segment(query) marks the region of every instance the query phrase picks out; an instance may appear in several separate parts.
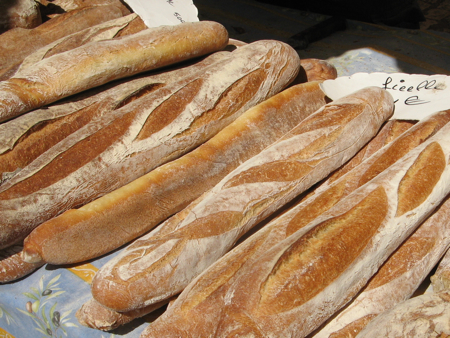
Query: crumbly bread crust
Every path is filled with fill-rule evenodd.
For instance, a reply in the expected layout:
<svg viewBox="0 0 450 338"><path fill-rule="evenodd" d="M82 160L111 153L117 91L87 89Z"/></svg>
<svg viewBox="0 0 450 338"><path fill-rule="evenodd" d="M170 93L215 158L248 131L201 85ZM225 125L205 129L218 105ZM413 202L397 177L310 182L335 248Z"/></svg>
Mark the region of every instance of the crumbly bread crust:
<svg viewBox="0 0 450 338"><path fill-rule="evenodd" d="M196 198L219 182L224 176L244 161L255 155L298 124L302 120L326 103L326 98L320 89L319 82L312 82L291 87L250 109L208 141L189 153L156 169L126 185L78 209L72 209L38 226L25 240L25 253L28 257L38 255L45 261L52 264L69 264L93 258L113 250L147 232L170 216L181 210ZM107 236L112 232L116 236Z"/></svg>
<svg viewBox="0 0 450 338"><path fill-rule="evenodd" d="M383 313L378 316L363 329L357 337L360 338L376 338L381 337L392 338L415 337L437 337L446 338L450 336L450 292L448 289L438 292L428 293L412 298L400 303L392 309Z"/></svg>
<svg viewBox="0 0 450 338"><path fill-rule="evenodd" d="M347 181L353 187L348 194L340 194L346 187L346 180L358 167L336 181L326 190L295 206L260 230L219 260L190 284L186 288L168 310L146 330L142 337L175 336L182 333L183 337L227 337L234 334L243 336L250 335L257 337L279 337L283 336L304 337L315 330L358 293L386 259L414 230L445 197L448 193L449 170L446 159L450 144L448 137L449 124L436 128L442 120L438 118L424 134L432 137L410 151L401 159L360 187L356 184L366 172L373 172L374 166L368 165L354 178ZM387 147L379 151L380 164L390 162L382 160ZM419 205L409 203L409 199L425 201ZM419 188L424 181L428 189ZM209 313L204 315L199 320L198 313ZM197 318L193 327L191 318ZM329 202L337 197L337 202Z"/></svg>
<svg viewBox="0 0 450 338"><path fill-rule="evenodd" d="M115 3L102 6L88 6L69 11L45 22L32 29L17 28L11 29L0 35L0 73L4 68L8 68L20 61L35 51L63 37L103 22L119 18L125 15L132 14L129 12L125 14L119 1Z"/></svg>
<svg viewBox="0 0 450 338"><path fill-rule="evenodd" d="M6 246L22 240L39 224L65 211L85 204L130 182L162 164L173 160L203 143L251 107L280 91L297 75L299 64L298 55L289 45L273 40L263 40L237 49L228 56L197 72L149 93L87 124L44 153L0 187L1 245ZM280 67L272 66L279 61Z"/></svg>
<svg viewBox="0 0 450 338"><path fill-rule="evenodd" d="M94 298L102 304L117 311L126 311L160 301L181 291L192 279L229 250L237 240L259 222L343 164L377 133L383 122L391 116L393 109L393 99L387 92L373 86L326 105L307 118L276 142L257 155L245 162L229 174L212 189L179 213L170 218L153 231L137 240L100 269L93 280L92 291Z"/></svg>
<svg viewBox="0 0 450 338"><path fill-rule="evenodd" d="M190 23L184 23L174 26L162 26L154 28L149 28L134 34L112 39L92 42L62 53L57 54L42 60L30 68L26 68L19 72L9 79L0 82L0 121L8 120L31 110L41 107L82 91L102 85L111 81L131 76L139 73L164 67L223 49L228 44L228 31L219 23L207 21Z"/></svg>

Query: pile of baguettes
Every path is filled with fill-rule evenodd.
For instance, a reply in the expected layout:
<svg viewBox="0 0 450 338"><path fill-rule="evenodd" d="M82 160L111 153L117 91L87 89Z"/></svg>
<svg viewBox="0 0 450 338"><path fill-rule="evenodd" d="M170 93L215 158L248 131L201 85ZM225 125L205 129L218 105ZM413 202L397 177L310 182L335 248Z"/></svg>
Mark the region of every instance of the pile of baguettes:
<svg viewBox="0 0 450 338"><path fill-rule="evenodd" d="M394 108L393 96L378 87L368 87L331 102L320 89L321 81L337 77L336 69L322 59L300 60L296 51L285 43L267 39L246 44L231 39L220 23L205 21L146 29L141 19L118 1L93 1L56 14L34 28L12 28L0 35L0 247L4 252L0 267L0 282L5 283L21 279L45 264L62 265L85 262L119 249L118 253L97 272L92 283L92 298L79 309L76 317L84 326L109 331L163 307L165 311L145 329L141 337L447 337L450 333L450 254L445 255L450 244L450 204L446 200L450 190L450 110L437 112L418 122L391 119ZM418 296L418 288L432 274L430 288Z"/></svg>

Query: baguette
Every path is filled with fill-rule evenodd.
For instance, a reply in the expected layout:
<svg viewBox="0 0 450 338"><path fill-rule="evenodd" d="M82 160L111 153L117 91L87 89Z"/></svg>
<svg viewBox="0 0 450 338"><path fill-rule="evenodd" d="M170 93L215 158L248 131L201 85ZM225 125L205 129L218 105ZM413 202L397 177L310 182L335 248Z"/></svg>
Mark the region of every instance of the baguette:
<svg viewBox="0 0 450 338"><path fill-rule="evenodd" d="M137 33L119 38L93 42L42 60L32 67L17 73L12 77L0 83L0 121L8 120L31 110L47 105L63 98L117 79L128 77L142 72L156 69L214 52L222 49L228 44L228 34L225 28L219 23L207 21L184 23L174 26L163 26L146 29Z"/></svg>
<svg viewBox="0 0 450 338"><path fill-rule="evenodd" d="M402 302L392 309L383 313L378 316L363 329L357 337L360 338L380 337L393 338L416 337L435 337L446 338L450 337L450 290L445 290L440 292L424 294Z"/></svg>
<svg viewBox="0 0 450 338"><path fill-rule="evenodd" d="M5 247L23 240L37 225L69 209L83 205L134 180L160 165L183 155L207 140L251 107L280 91L296 76L299 66L298 54L289 45L273 40L262 40L237 49L228 56L199 71L141 97L90 122L44 153L0 187L0 245Z"/></svg>
<svg viewBox="0 0 450 338"><path fill-rule="evenodd" d="M43 23L35 28L31 29L17 28L11 29L0 35L0 69L7 68L23 59L35 51L63 37L103 22L119 18L132 13L125 11L119 0L116 3L103 6L88 6L67 12Z"/></svg>
<svg viewBox="0 0 450 338"><path fill-rule="evenodd" d="M92 285L92 296L103 305L117 311L127 311L154 303L178 293L196 276L231 248L235 242L255 225L344 163L375 135L383 122L391 116L393 109L393 100L389 93L378 88L369 87L322 107L273 144L242 164L223 179L213 188L180 212L167 220L153 231L137 240L101 268L95 275Z"/></svg>
<svg viewBox="0 0 450 338"><path fill-rule="evenodd" d="M295 82L301 83L311 81L322 81L336 79L337 77L337 70L332 64L325 60L310 58L306 59L301 59L301 68L298 76Z"/></svg>
<svg viewBox="0 0 450 338"><path fill-rule="evenodd" d="M0 34L14 28L22 28L29 29L34 28L38 26L42 23L42 19L38 4L33 0L2 0L0 3Z"/></svg>
<svg viewBox="0 0 450 338"><path fill-rule="evenodd" d="M436 265L450 245L450 200L448 199L405 241L381 267L361 292L352 302L336 315L312 337L317 338L327 337L332 338L347 338L354 337L374 318L385 311L389 310L398 304L412 297L421 284Z"/></svg>
<svg viewBox="0 0 450 338"><path fill-rule="evenodd" d="M437 292L450 289L450 250L448 250L444 256L437 266L437 268L433 275L430 277L432 290L435 292Z"/></svg>
<svg viewBox="0 0 450 338"><path fill-rule="evenodd" d="M321 90L318 81L295 86L275 95L250 109L208 141L191 152L158 168L120 188L78 209L72 209L40 225L29 234L24 242L24 256L27 260L36 262L40 260L53 264L70 264L95 258L113 250L147 232L170 216L181 210L196 198L219 182L225 175L234 169L241 163L258 153L326 103L325 96Z"/></svg>
<svg viewBox="0 0 450 338"><path fill-rule="evenodd" d="M90 42L109 39L133 34L145 29L147 29L141 18L135 14L130 14L125 16L95 25L73 33L48 44L28 55L24 59L20 59L6 67L0 68L0 81L4 81L14 76L14 74L23 70L34 66L43 59L81 46Z"/></svg>
<svg viewBox="0 0 450 338"><path fill-rule="evenodd" d="M162 87L175 82L186 76L192 75L226 56L230 53L221 50L191 64L184 63L159 72L153 72L145 76L140 75L88 90L45 108L35 110L30 114L25 114L0 125L0 174L1 182L4 182L45 152L72 133L80 129L91 121L100 118L136 99L141 96L146 95Z"/></svg>
<svg viewBox="0 0 450 338"><path fill-rule="evenodd" d="M86 327L103 331L111 331L132 321L145 316L158 310L169 303L170 299L162 302L150 305L150 306L128 312L122 313L113 311L103 306L91 298L90 300L83 304L81 308L76 311L76 318L80 324Z"/></svg>
<svg viewBox="0 0 450 338"><path fill-rule="evenodd" d="M92 328L107 331L113 330L120 326L125 324L137 318L145 315L154 311L156 307L152 305L134 311L126 312L118 312L107 309L92 299L83 305L81 309L77 313L77 317L81 324ZM401 133L411 127L414 123L413 121L389 120L383 127L381 131L350 161L354 165L353 159L357 156L359 160L369 156L384 145L389 143ZM106 325L102 323L114 323L114 325ZM265 102L265 104L273 100L273 98ZM234 123L225 129L231 128ZM122 319L127 317L127 322ZM175 301L175 297L169 303ZM301 88L299 85L293 87ZM241 117L236 122L243 119ZM278 110L277 114L281 114ZM359 156L361 152L363 156ZM293 100L288 101L292 102Z"/></svg>
<svg viewBox="0 0 450 338"><path fill-rule="evenodd" d="M45 264L42 262L30 263L26 262L22 259L21 246L12 246L8 248L0 251L0 257L1 261L0 268L0 283L6 283L11 282L30 274Z"/></svg>
<svg viewBox="0 0 450 338"><path fill-rule="evenodd" d="M218 337L241 336L264 337L305 337L316 329L356 295L393 251L402 243L449 193L450 170L446 162L450 152L450 124L446 124L436 133L372 179L311 220L304 220L308 215L307 210L295 207L256 233L258 239L237 247L217 262L186 287L169 309L142 333L141 337L178 337L182 331L182 337ZM337 190L346 188L343 177L333 185ZM271 241L273 235L277 240Z"/></svg>

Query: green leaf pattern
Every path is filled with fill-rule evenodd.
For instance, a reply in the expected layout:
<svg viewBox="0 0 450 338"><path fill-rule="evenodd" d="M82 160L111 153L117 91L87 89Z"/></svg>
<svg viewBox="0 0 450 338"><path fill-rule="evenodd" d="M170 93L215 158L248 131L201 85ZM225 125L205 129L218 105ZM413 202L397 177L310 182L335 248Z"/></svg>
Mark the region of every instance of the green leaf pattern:
<svg viewBox="0 0 450 338"><path fill-rule="evenodd" d="M39 280L38 287L30 287L30 292L25 292L22 294L30 300L25 304L25 309L16 309L23 314L31 318L35 324L35 329L43 335L43 337L56 337L58 338L67 337L66 327L77 327L77 325L70 321L70 317L72 310L66 311L62 313L58 310L56 298L65 292L59 288L59 283L58 281L61 275L59 274L46 283L44 283L44 276ZM0 314L0 318L4 312L3 310Z"/></svg>

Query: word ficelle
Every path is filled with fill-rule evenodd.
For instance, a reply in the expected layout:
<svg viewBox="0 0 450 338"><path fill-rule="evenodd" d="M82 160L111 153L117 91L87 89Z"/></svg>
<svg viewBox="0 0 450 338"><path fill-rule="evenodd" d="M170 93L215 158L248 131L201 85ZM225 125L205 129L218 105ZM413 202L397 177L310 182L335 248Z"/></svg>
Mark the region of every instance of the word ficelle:
<svg viewBox="0 0 450 338"><path fill-rule="evenodd" d="M393 84L394 79L393 81L392 77L388 76L382 86L383 89L393 91L414 93L416 92L434 90L442 90L441 86L438 83L435 79L421 81L418 85L406 85L404 79L402 79L397 83ZM418 95L411 95L404 100L404 105L417 105L429 103L430 101L420 99ZM400 99L397 99L393 102L397 103Z"/></svg>

